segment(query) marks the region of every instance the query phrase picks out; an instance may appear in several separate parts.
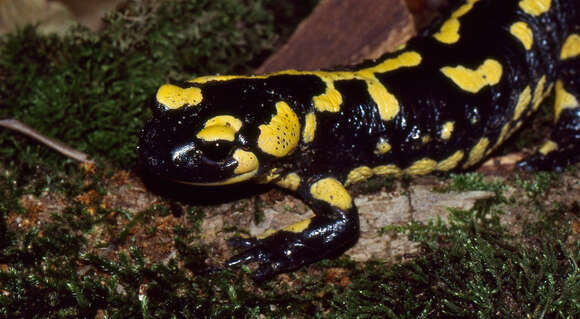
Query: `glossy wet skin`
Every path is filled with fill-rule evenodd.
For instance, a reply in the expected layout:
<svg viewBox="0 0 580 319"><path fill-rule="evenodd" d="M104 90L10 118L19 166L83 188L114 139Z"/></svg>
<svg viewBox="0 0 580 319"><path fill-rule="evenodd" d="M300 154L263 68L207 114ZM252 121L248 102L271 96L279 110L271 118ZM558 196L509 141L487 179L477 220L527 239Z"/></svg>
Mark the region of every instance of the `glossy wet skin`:
<svg viewBox="0 0 580 319"><path fill-rule="evenodd" d="M240 151L252 153L250 148L242 133L229 131L226 125L223 126L225 131L231 135L233 139L222 139L209 140L196 137L203 128L201 124L212 118L209 114L203 114L201 107L196 113L189 109L179 109L163 112L147 123L143 131L139 148L141 156L148 170L156 174L175 181L191 184L210 185L217 183L228 183L232 178L241 177L243 181L253 176L258 170L258 164L240 167L239 156ZM211 129L219 128L219 125L214 125Z"/></svg>
<svg viewBox="0 0 580 319"><path fill-rule="evenodd" d="M550 140L534 155L519 164L526 169L560 169L580 159L580 22L580 9L576 0L463 0L448 15L409 42L405 48L349 70L300 72L291 70L260 76L210 76L197 78L180 85L164 85L157 92L153 118L141 133L140 153L145 165L151 173L179 182L201 185L222 185L254 179L259 182L273 182L304 200L313 210L316 216L259 238L237 240L238 245L247 250L229 260L228 265L259 262L256 278L266 278L341 253L356 242L359 232L358 214L352 198L345 187L375 175L421 175L436 171L471 168L494 151L534 113L547 95L555 89L555 128Z"/></svg>
<svg viewBox="0 0 580 319"><path fill-rule="evenodd" d="M247 180L263 172L282 154L286 155L295 148L301 133L299 129L301 120L291 108L300 107L298 102L283 105L279 102L300 94L306 102L308 96L303 93L315 94L321 92L322 86L320 79L284 75L276 78L241 80L207 83L186 83L179 85L167 85L159 88L153 108L154 116L142 130L139 148L141 157L147 169L154 174L179 182L200 185L208 185L229 184ZM291 141L283 136L286 132L263 133L269 123L269 130L288 129L284 126L294 126L296 130ZM281 121L272 122L273 115L279 112L287 111L293 114L292 123L283 116ZM191 89L200 90L198 95L191 97L186 96ZM287 149L274 150L279 147L271 143L279 143ZM284 89L280 91L281 81L286 83ZM180 98L172 98L177 94Z"/></svg>

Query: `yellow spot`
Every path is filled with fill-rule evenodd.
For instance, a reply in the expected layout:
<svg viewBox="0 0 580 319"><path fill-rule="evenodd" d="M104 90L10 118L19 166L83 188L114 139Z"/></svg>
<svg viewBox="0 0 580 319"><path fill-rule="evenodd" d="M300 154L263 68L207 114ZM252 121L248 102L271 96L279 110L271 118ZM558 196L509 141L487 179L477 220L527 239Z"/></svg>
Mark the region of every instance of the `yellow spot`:
<svg viewBox="0 0 580 319"><path fill-rule="evenodd" d="M561 112L565 109L577 107L579 106L578 100L571 94L564 89L562 81L558 80L556 83L555 101L554 105L555 121L559 119Z"/></svg>
<svg viewBox="0 0 580 319"><path fill-rule="evenodd" d="M502 66L498 61L491 59L486 59L482 65L475 70L472 70L460 65L456 67L449 67L449 66L441 68L441 72L450 79L463 90L473 93L476 93L487 85L494 85L498 83L502 75Z"/></svg>
<svg viewBox="0 0 580 319"><path fill-rule="evenodd" d="M567 59L574 58L580 55L580 35L578 34L570 34L572 35L568 36L563 45L561 51L560 59L563 60Z"/></svg>
<svg viewBox="0 0 580 319"><path fill-rule="evenodd" d="M543 100L549 91L550 90L546 90L546 92L544 92L544 88L546 81L546 77L544 74L536 86L534 93L533 102L533 107L534 111L537 110Z"/></svg>
<svg viewBox="0 0 580 319"><path fill-rule="evenodd" d="M301 180L300 176L295 173L290 173L276 183L280 187L294 191L296 191L300 185L301 184Z"/></svg>
<svg viewBox="0 0 580 319"><path fill-rule="evenodd" d="M202 100L203 96L202 96L200 88L194 87L184 89L178 86L167 84L160 87L157 92L156 96L156 100L161 104L165 106L169 109L176 109L182 107L186 105L193 106L199 104Z"/></svg>
<svg viewBox="0 0 580 319"><path fill-rule="evenodd" d="M286 102L278 102L276 105L277 114L271 118L270 123L261 125L259 126L260 134L258 138L258 147L265 153L278 157L282 157L288 154L294 150L298 144L300 139L300 123L296 114Z"/></svg>
<svg viewBox="0 0 580 319"><path fill-rule="evenodd" d="M511 25L510 29L510 33L515 37L521 41L526 50L530 50L533 44L533 40L534 40L532 31L527 24L527 23L519 21Z"/></svg>
<svg viewBox="0 0 580 319"><path fill-rule="evenodd" d="M513 116L513 120L518 120L522 114L531 102L531 90L529 86L527 86L518 97L518 101L515 107Z"/></svg>
<svg viewBox="0 0 580 319"><path fill-rule="evenodd" d="M509 130L510 126L510 121L503 126L497 141L496 144L495 146L494 144L494 148L498 146L506 140L511 134L513 132Z"/></svg>
<svg viewBox="0 0 580 319"><path fill-rule="evenodd" d="M457 18L451 18L446 21L442 24L440 31L432 35L440 42L448 44L452 44L457 42L461 36L459 35L460 23Z"/></svg>
<svg viewBox="0 0 580 319"><path fill-rule="evenodd" d="M468 0L466 3L453 12L451 16L448 20L444 22L439 31L433 35L435 39L442 43L451 44L456 43L460 37L459 33L460 25L459 18L468 13L473 7L474 3L479 0Z"/></svg>
<svg viewBox="0 0 580 319"><path fill-rule="evenodd" d="M448 171L456 167L461 160L462 160L464 156L464 152L462 151L456 151L454 154L443 160L436 165L436 170L441 171Z"/></svg>
<svg viewBox="0 0 580 319"><path fill-rule="evenodd" d="M303 220L296 223L290 225L282 229L282 231L297 233L301 233L309 227L311 223L311 220L312 219L308 218ZM268 237L278 232L273 230L269 229L264 232L265 233L258 235L260 236L256 236L257 239L263 239Z"/></svg>
<svg viewBox="0 0 580 319"><path fill-rule="evenodd" d="M424 159L418 160L405 170L406 173L410 175L424 175L429 173L434 170L437 164L437 162L431 159L426 158Z"/></svg>
<svg viewBox="0 0 580 319"><path fill-rule="evenodd" d="M426 144L431 140L431 136L430 135L426 135L422 137L422 144Z"/></svg>
<svg viewBox="0 0 580 319"><path fill-rule="evenodd" d="M362 166L352 170L348 175L345 185L346 186L363 181L373 176L373 170L370 168L366 166Z"/></svg>
<svg viewBox="0 0 580 319"><path fill-rule="evenodd" d="M441 138L445 140L448 140L452 135L454 128L454 122L450 121L449 121L445 123L444 123L442 127L441 134Z"/></svg>
<svg viewBox="0 0 580 319"><path fill-rule="evenodd" d="M317 126L315 114L311 112L306 115L305 120L305 124L303 134L303 139L304 143L309 143L313 141L315 136L316 126Z"/></svg>
<svg viewBox="0 0 580 319"><path fill-rule="evenodd" d="M234 153L232 157L237 161L238 165L234 171L235 174L238 175L247 173L252 172L257 172L259 164L258 160L255 154L251 152L245 151L241 149L237 149Z"/></svg>
<svg viewBox="0 0 580 319"><path fill-rule="evenodd" d="M386 139L381 138L377 144L376 143L376 147L374 153L378 155L386 154L388 152L392 149L392 147L386 140Z"/></svg>
<svg viewBox="0 0 580 319"><path fill-rule="evenodd" d="M558 144L551 140L549 140L540 148L539 152L543 155L546 155L551 152L558 150Z"/></svg>
<svg viewBox="0 0 580 319"><path fill-rule="evenodd" d="M221 116L216 116L208 120L204 125L204 127L215 126L213 125L222 126L227 126L231 127L236 131L234 132L238 132L242 126L242 121L232 116L228 115L223 115Z"/></svg>
<svg viewBox="0 0 580 319"><path fill-rule="evenodd" d="M267 173L259 177L259 179L253 181L260 184L266 184L271 182L277 179L281 176L275 172L279 171L278 170L277 168L273 168Z"/></svg>
<svg viewBox="0 0 580 319"><path fill-rule="evenodd" d="M205 128L200 131L196 136L198 138L205 141L214 141L223 140L233 142L235 138L236 131L230 126L213 125Z"/></svg>
<svg viewBox="0 0 580 319"><path fill-rule="evenodd" d="M471 166L479 162L483 157L487 148L489 145L489 139L487 138L483 138L479 140L479 141L471 150L468 157L467 162L463 165L463 169Z"/></svg>
<svg viewBox="0 0 580 319"><path fill-rule="evenodd" d="M332 178L325 178L316 182L311 186L310 191L313 198L319 200L323 201L342 210L349 210L352 206L352 200L349 194L344 187L340 182Z"/></svg>
<svg viewBox="0 0 580 319"><path fill-rule="evenodd" d="M376 175L387 176L400 176L402 173L401 169L395 165L381 165L383 166L378 166L374 168L373 167L373 171Z"/></svg>
<svg viewBox="0 0 580 319"><path fill-rule="evenodd" d="M519 3L519 7L525 12L529 14L534 16L538 16L546 12L550 9L551 4L551 0L521 0Z"/></svg>

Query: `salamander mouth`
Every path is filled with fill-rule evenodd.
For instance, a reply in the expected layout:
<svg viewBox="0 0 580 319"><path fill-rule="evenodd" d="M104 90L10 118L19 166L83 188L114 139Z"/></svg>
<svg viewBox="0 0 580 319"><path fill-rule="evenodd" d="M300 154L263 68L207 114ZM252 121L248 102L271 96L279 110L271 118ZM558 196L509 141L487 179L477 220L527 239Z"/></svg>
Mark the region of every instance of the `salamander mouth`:
<svg viewBox="0 0 580 319"><path fill-rule="evenodd" d="M230 151L220 152L210 152L211 147L195 140L191 133L179 132L176 128L164 125L155 119L146 124L140 135L139 151L145 167L151 174L180 183L204 186L224 185L241 182L252 178L258 173L259 169L257 158L252 152L245 151L232 144L227 146Z"/></svg>
<svg viewBox="0 0 580 319"><path fill-rule="evenodd" d="M211 186L216 185L225 185L232 184L248 180L252 178L257 175L260 169L259 162L256 155L249 151L243 149L237 148L227 160L229 166L232 160L234 168L233 175L227 178L218 181L197 183L190 183L190 184Z"/></svg>

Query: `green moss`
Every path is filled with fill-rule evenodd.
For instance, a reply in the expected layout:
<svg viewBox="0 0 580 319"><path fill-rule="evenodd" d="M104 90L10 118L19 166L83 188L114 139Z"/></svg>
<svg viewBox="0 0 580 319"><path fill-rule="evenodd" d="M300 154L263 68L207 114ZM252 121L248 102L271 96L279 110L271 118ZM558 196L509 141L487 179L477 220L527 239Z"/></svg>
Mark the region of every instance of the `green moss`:
<svg viewBox="0 0 580 319"><path fill-rule="evenodd" d="M363 183L359 183L352 186L353 191L358 193L363 194L375 193L384 188L388 191L394 190L394 184L395 178L393 177L377 176L373 176Z"/></svg>
<svg viewBox="0 0 580 319"><path fill-rule="evenodd" d="M121 10L107 16L105 29L97 34L79 27L62 37L39 35L31 26L16 33L0 37L0 118L15 118L48 136L56 138L109 166L128 169L135 165L138 133L145 120L150 117L149 101L159 85L168 81L180 81L202 74L251 72L278 41L273 29L291 31L295 24L312 6L280 5L276 1L242 0L198 1L165 1L154 7L152 2L132 0L126 3ZM35 176L50 172L62 172L74 164L53 151L13 132L2 130L0 134L0 165L16 171L18 176L34 176L24 183L39 182ZM54 185L54 181L47 181L38 187Z"/></svg>
<svg viewBox="0 0 580 319"><path fill-rule="evenodd" d="M109 226L112 212L101 208L93 211L80 206L72 206L55 215L40 228L33 228L22 233L7 233L0 255L1 272L0 315L10 317L23 317L41 314L50 317L95 317L100 313L112 317L223 317L245 317L262 314L267 318L306 316L349 318L391 317L408 318L537 317L559 318L580 316L580 276L577 265L580 260L580 246L569 238L577 235L572 226L580 217L579 202L554 204L523 223L522 232L515 233L501 223L503 203L493 201L469 211L452 210L447 223L438 219L424 224L414 223L395 229L420 245L421 253L403 263L374 261L365 263L355 263L344 257L334 260L326 260L299 271L258 285L249 279L247 267L239 271L226 270L206 263L213 249L200 243L199 223L204 212L178 203L158 205L139 213L120 212L127 226L119 230L101 248L90 249L96 229ZM129 231L154 227L163 218L174 219L181 212L186 223L177 224L172 238L176 253L160 260L151 259L135 234ZM97 201L92 204L98 208L102 204ZM144 231L146 238L154 233Z"/></svg>
<svg viewBox="0 0 580 319"><path fill-rule="evenodd" d="M498 219L481 214L476 210L470 212L456 211L451 214L448 225L439 221L424 225L414 224L403 228L413 240L420 242L422 250L421 256L407 263L393 265L385 271L385 265L377 263L365 265L361 276L352 277L353 285L344 293L333 298L331 305L345 318L356 317L360 318L383 317L425 318L474 317L484 318L501 317L515 318L532 317L566 318L580 315L580 276L577 265L580 260L580 251L577 246L569 250L560 242L561 234L569 234L569 229L560 229L558 238L544 237L542 244L522 243L499 224Z"/></svg>
<svg viewBox="0 0 580 319"><path fill-rule="evenodd" d="M556 183L560 174L553 172L538 172L533 175L532 179L528 180L522 179L520 176L516 175L516 183L520 188L524 190L528 198L535 201L545 197L549 191Z"/></svg>
<svg viewBox="0 0 580 319"><path fill-rule="evenodd" d="M446 192L454 191L458 192L469 191L491 191L499 193L506 187L502 183L498 181L494 182L488 182L484 180L484 176L480 174L473 172L468 172L460 174L453 173L449 174L450 182L448 186L436 189L437 191Z"/></svg>

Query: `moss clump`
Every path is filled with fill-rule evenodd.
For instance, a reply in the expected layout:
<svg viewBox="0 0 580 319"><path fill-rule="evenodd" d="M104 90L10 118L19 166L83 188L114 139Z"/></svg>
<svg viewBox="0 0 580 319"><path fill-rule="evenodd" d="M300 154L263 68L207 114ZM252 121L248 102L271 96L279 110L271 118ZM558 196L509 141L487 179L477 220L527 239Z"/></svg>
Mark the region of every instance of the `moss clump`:
<svg viewBox="0 0 580 319"><path fill-rule="evenodd" d="M19 216L24 220L32 216L19 213L22 209L17 202L8 202L0 208L0 225L5 231L0 250L0 316L29 317L40 314L50 317L92 317L103 315L110 317L218 317L223 316L276 318L286 316L315 316L331 318L371 317L432 318L548 317L555 318L576 317L580 315L580 273L577 266L580 261L580 247L577 242L580 211L578 202L548 204L540 207L533 197L518 199L518 205L531 206L529 221L521 220L521 231L516 232L502 222L503 210L515 199L483 201L470 211L452 210L447 223L437 220L424 224L414 223L393 229L418 243L422 252L399 264L391 260L355 263L344 257L334 260L326 260L291 274L281 275L268 282L257 284L249 279L247 267L234 272L206 262L213 248L201 244L200 222L206 210L175 202L159 203L135 213L105 208L97 183L83 188L87 200L54 213L50 218L15 231L15 219ZM548 194L554 189L544 189Z"/></svg>
<svg viewBox="0 0 580 319"><path fill-rule="evenodd" d="M138 132L150 114L148 103L159 85L169 81L181 81L197 75L234 72L239 73L250 72L272 49L279 39L273 30L292 30L295 25L276 22L296 23L300 17L295 14L307 14L304 10L312 7L296 5L280 5L275 1L212 0L146 1L127 1L123 7L106 18L106 28L97 35L79 26L63 37L39 35L34 28L28 27L16 33L0 37L0 118L15 118L48 136L60 140L74 148L87 153L101 163L118 168L132 168L135 163ZM17 171L17 175L33 177L28 182L49 171L63 171L71 162L51 150L13 132L0 130L0 166Z"/></svg>
<svg viewBox="0 0 580 319"><path fill-rule="evenodd" d="M499 224L495 214L475 211L454 211L450 218L450 224L435 222L426 225L414 224L406 227L409 237L421 243L422 255L408 262L394 265L385 271L385 265L380 263L368 263L356 274L351 277L351 286L333 297L329 304L343 318L395 317L400 318L492 318L496 317L517 318L568 318L580 315L580 273L577 266L580 261L580 246L567 247L563 243L571 231L560 223L548 231L551 235L543 234L541 242L530 242L535 236L528 232L521 237L511 234ZM570 206L563 210L570 212ZM546 227L540 227L545 233Z"/></svg>
<svg viewBox="0 0 580 319"><path fill-rule="evenodd" d="M448 186L436 189L437 191L444 192L457 191L455 192L472 191L491 191L500 194L505 189L505 185L501 182L486 182L484 176L478 173L472 172L460 174L453 173L449 174L450 182Z"/></svg>

